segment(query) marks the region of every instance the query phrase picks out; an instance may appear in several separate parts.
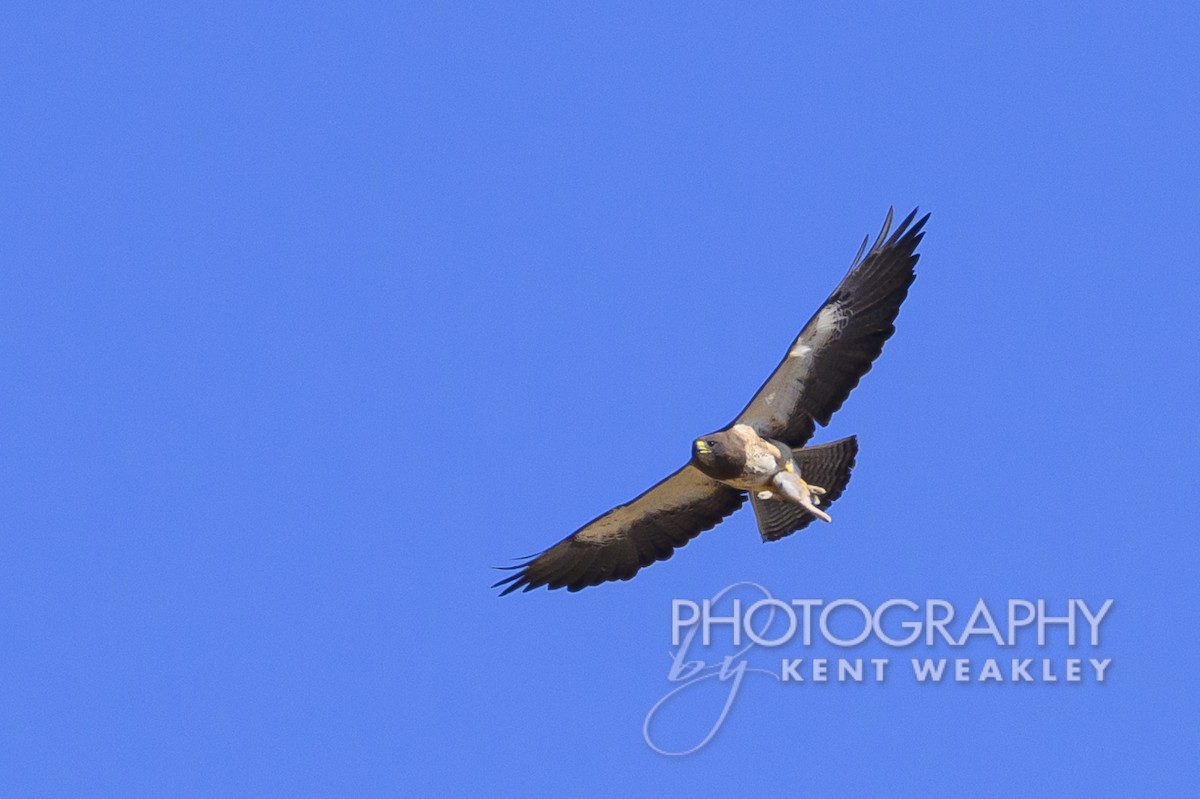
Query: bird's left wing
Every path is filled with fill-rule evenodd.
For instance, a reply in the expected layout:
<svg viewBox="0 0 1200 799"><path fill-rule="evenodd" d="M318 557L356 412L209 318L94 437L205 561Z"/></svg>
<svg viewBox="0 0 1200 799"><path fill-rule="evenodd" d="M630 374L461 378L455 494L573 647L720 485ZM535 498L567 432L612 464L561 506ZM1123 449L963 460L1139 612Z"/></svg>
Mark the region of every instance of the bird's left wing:
<svg viewBox="0 0 1200 799"><path fill-rule="evenodd" d="M881 352L884 342L894 333L894 321L915 277L916 252L928 214L913 224L915 208L889 238L892 212L888 214L879 237L864 258L866 241L844 279L798 335L782 362L734 422L748 424L762 436L780 440L795 448L803 445L812 436L816 423L827 426L833 413L837 411Z"/></svg>
<svg viewBox="0 0 1200 799"><path fill-rule="evenodd" d="M746 498L744 493L707 477L693 466L687 465L631 501L610 510L543 552L514 567L516 573L496 583L493 587L506 586L501 595L520 589L527 591L542 586L554 589L565 587L572 592L610 580L629 580L642 567L671 557L675 550L741 507Z"/></svg>

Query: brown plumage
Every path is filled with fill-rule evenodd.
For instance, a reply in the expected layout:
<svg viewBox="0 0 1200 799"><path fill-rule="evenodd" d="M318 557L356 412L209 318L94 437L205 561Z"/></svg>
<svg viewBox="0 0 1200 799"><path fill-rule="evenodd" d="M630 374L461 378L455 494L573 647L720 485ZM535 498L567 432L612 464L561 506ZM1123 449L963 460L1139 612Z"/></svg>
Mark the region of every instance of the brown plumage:
<svg viewBox="0 0 1200 799"><path fill-rule="evenodd" d="M640 496L601 515L549 549L511 568L516 573L494 584L506 593L545 586L575 591L610 580L628 580L642 567L671 557L675 550L741 507L750 495L763 541L775 541L805 527L815 517L829 520L824 509L844 492L859 449L853 437L806 448L817 424L825 426L871 366L894 331L894 321L911 285L927 215L914 223L915 210L888 236L893 216L890 209L880 235L868 251L865 240L847 275L800 332L780 364L730 426L694 441L691 461Z"/></svg>

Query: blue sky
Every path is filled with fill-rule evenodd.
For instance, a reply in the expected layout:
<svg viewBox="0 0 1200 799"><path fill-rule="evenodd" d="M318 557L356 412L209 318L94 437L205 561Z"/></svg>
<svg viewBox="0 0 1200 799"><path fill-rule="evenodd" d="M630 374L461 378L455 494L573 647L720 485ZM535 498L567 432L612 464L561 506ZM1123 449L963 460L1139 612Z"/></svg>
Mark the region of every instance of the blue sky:
<svg viewBox="0 0 1200 799"><path fill-rule="evenodd" d="M388 4L32 6L11 9L0 37L0 319L0 766L8 795L835 795L1187 795L1197 785L1196 360L1199 15L1189 4L980 3L824 9L793 4L513 4L480 8ZM833 522L767 547L744 511L628 584L496 598L491 567L546 546L680 465L694 436L723 425L743 406L891 205L932 211L917 281L882 358L818 441L857 433L863 453ZM700 599L745 579L784 597L946 599L968 609L978 598L1115 599L1101 648L1114 664L1105 685L748 685L713 742L689 757L664 758L642 740L642 720L668 689L671 599ZM681 710L663 734L681 741L702 726L705 709Z"/></svg>

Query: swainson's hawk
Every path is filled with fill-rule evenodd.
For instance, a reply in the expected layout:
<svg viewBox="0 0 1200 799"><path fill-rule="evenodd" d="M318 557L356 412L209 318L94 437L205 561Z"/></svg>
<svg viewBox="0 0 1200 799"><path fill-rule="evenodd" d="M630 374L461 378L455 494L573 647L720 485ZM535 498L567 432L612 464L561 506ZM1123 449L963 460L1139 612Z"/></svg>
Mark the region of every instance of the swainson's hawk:
<svg viewBox="0 0 1200 799"><path fill-rule="evenodd" d="M814 518L831 521L820 505L828 506L845 491L858 449L854 436L806 448L817 424L826 426L894 333L894 320L915 276L916 252L928 214L913 224L915 208L890 237L891 209L875 243L868 252L866 239L839 286L803 328L778 367L728 428L695 439L689 463L635 499L600 516L550 548L512 568L516 573L494 584L505 587L502 594L544 586L575 591L607 581L631 579L643 566L670 558L675 550L737 510L750 497L763 541L775 541L805 527Z"/></svg>

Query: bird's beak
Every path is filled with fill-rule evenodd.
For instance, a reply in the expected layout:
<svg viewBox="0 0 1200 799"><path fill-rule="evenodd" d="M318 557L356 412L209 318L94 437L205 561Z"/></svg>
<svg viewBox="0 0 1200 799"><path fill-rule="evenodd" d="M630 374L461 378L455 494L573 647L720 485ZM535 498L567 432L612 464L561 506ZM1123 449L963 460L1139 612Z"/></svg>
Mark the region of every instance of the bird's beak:
<svg viewBox="0 0 1200 799"><path fill-rule="evenodd" d="M711 450L705 441L701 440L697 440L694 444L696 452L699 454L710 454Z"/></svg>

